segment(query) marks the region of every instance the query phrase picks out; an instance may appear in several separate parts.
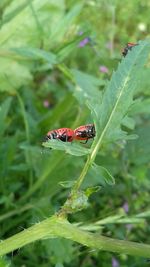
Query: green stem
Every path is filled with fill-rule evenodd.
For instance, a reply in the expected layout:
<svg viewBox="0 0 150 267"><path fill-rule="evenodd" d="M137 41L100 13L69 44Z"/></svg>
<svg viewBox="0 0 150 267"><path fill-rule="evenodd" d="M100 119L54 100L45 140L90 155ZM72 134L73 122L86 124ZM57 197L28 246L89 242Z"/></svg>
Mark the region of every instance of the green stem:
<svg viewBox="0 0 150 267"><path fill-rule="evenodd" d="M34 206L30 204L27 204L23 207L18 209L18 208L14 210L8 212L0 216L0 221L2 221L11 217L15 215L20 214L25 211L33 208Z"/></svg>
<svg viewBox="0 0 150 267"><path fill-rule="evenodd" d="M83 182L83 181L88 170L92 164L95 159L97 153L100 147L103 136L101 136L101 137L98 141L98 143L96 139L94 142L91 149L92 151L90 155L88 157L86 162L80 175L72 189L72 192L79 190L80 187Z"/></svg>
<svg viewBox="0 0 150 267"><path fill-rule="evenodd" d="M34 8L34 6L31 1L32 0L28 0L28 3L31 9L33 16L35 20L35 22L37 26L37 30L39 33L39 39L40 37L43 44L43 42L42 38L44 37L44 31L41 23L36 12Z"/></svg>
<svg viewBox="0 0 150 267"><path fill-rule="evenodd" d="M63 219L56 216L54 216L41 222L13 236L0 243L0 256L4 255L12 251L32 242L40 239L61 237L75 241L81 244L91 248L107 251L126 254L131 255L145 257L150 257L150 245L147 245L140 243L118 240L110 238L96 234L85 231L71 224L66 220Z"/></svg>
<svg viewBox="0 0 150 267"><path fill-rule="evenodd" d="M73 194L74 192L79 190L80 187L83 182L85 176L90 166L91 162L91 158L92 157L88 156L87 160L79 177L75 183L71 191L72 191Z"/></svg>
<svg viewBox="0 0 150 267"><path fill-rule="evenodd" d="M70 81L72 81L73 84L77 84L76 83L73 76L71 72L65 65L66 64L58 64L57 67Z"/></svg>
<svg viewBox="0 0 150 267"><path fill-rule="evenodd" d="M16 94L20 105L23 118L25 127L26 136L28 143L29 145L30 143L30 136L29 127L26 115L26 113L23 101L22 100L22 99L17 91L15 91ZM26 151L26 158L27 162L30 167L30 186L32 185L33 179L32 164L32 158L29 150L27 153Z"/></svg>

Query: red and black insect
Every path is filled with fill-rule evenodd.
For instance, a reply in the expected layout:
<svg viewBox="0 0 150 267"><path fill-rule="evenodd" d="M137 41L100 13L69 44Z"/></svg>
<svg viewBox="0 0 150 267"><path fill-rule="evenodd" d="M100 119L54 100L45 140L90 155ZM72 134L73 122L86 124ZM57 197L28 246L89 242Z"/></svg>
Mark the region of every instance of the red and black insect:
<svg viewBox="0 0 150 267"><path fill-rule="evenodd" d="M122 54L124 57L125 57L130 49L131 51L133 47L139 45L136 43L127 43L126 47L123 49Z"/></svg>
<svg viewBox="0 0 150 267"><path fill-rule="evenodd" d="M45 138L45 142L46 141L53 139L58 139L64 142L72 142L74 138L74 131L72 129L68 128L59 128L61 129L52 130L48 132Z"/></svg>
<svg viewBox="0 0 150 267"><path fill-rule="evenodd" d="M96 134L95 128L94 124L86 124L88 125L84 125L79 127L74 130L74 139L77 140L86 140L86 142L85 142L86 144L88 140L94 138Z"/></svg>

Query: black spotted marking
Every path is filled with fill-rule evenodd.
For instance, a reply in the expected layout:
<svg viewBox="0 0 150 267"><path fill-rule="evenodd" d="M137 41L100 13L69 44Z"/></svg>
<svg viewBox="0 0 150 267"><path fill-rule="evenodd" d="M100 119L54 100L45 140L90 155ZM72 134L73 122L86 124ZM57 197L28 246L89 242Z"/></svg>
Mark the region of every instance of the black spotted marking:
<svg viewBox="0 0 150 267"><path fill-rule="evenodd" d="M77 133L79 137L84 138L91 139L89 138L94 138L96 134L95 130L95 126L93 125L91 126L87 126L86 130L82 131L79 130Z"/></svg>

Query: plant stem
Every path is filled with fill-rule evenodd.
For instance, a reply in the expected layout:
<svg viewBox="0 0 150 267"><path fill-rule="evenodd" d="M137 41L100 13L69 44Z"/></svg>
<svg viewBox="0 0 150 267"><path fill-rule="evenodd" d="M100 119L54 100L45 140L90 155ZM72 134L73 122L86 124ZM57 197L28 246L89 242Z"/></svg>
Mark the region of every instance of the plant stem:
<svg viewBox="0 0 150 267"><path fill-rule="evenodd" d="M25 109L24 104L21 97L17 91L17 89L15 92L19 102L23 118L25 127L26 137L28 144L30 144L30 135L28 122ZM33 167L32 162L32 157L30 151L27 151L26 153L25 151L27 163L30 167L30 188L33 182L33 176L32 165Z"/></svg>
<svg viewBox="0 0 150 267"><path fill-rule="evenodd" d="M72 192L74 192L78 190L79 190L80 187L83 182L83 181L88 170L92 164L95 159L97 153L100 147L102 138L104 137L102 136L103 137L99 139L97 143L97 140L95 140L93 144L91 149L92 151L90 155L88 156L87 160L79 177L74 185L72 189Z"/></svg>
<svg viewBox="0 0 150 267"><path fill-rule="evenodd" d="M91 158L92 157L88 156L87 160L79 177L75 183L71 191L72 191L72 193L79 190L79 189L81 185L88 170L90 166L91 162Z"/></svg>
<svg viewBox="0 0 150 267"><path fill-rule="evenodd" d="M33 208L34 206L31 204L27 204L21 208L18 209L18 208L14 210L7 212L7 213L0 216L0 221L2 221L8 218L17 214L20 214L25 211Z"/></svg>
<svg viewBox="0 0 150 267"><path fill-rule="evenodd" d="M63 219L56 216L54 216L41 222L13 236L0 243L0 256L4 255L12 251L32 242L40 239L51 238L61 237L66 238L79 243L88 247L101 250L127 254L130 255L145 257L150 257L150 245L145 245L140 243L118 240L95 234L85 231L71 224L66 220Z"/></svg>

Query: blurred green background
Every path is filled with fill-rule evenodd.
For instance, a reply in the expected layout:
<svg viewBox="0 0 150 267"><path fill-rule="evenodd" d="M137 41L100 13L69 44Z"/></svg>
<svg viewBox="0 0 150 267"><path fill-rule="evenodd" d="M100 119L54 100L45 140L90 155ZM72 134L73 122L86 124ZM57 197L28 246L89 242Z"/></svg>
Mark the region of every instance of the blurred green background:
<svg viewBox="0 0 150 267"><path fill-rule="evenodd" d="M62 151L50 150L42 147L42 139L49 130L65 127L74 128L80 125L93 122L89 111L83 102L78 100L75 95L74 84L70 76L70 70L74 73L80 83L88 87L91 93L97 88L103 92L113 72L122 58L121 53L127 42L137 42L148 37L150 29L150 2L145 0L141 1L135 0L114 1L70 0L25 0L0 0L0 126L0 239L4 239L46 218L58 210L65 200L69 191L58 184L63 181L76 179L79 175L85 162L85 157L76 157L66 154ZM131 109L131 114L134 119L128 122L129 132L137 134L140 138L128 142L122 141L104 147L97 157L96 162L105 167L114 175L116 182L115 186L101 183L102 189L91 197L89 208L70 216L70 221L88 224L100 233L112 237L146 243L150 242L150 228L149 224L150 208L149 198L150 188L149 178L150 174L150 124L149 120L150 108L150 84L149 80L150 70L148 67L135 95L142 100L135 109ZM1 260L0 266L31 267L39 266L72 267L80 266L85 267L93 266L108 267L149 266L145 259L119 255L88 249L65 239L42 240L18 250ZM84 187L99 185L99 178L90 172L86 176ZM95 222L109 217L107 221L100 222L96 229ZM84 146L90 147L91 142ZM123 216L124 220L119 220Z"/></svg>

